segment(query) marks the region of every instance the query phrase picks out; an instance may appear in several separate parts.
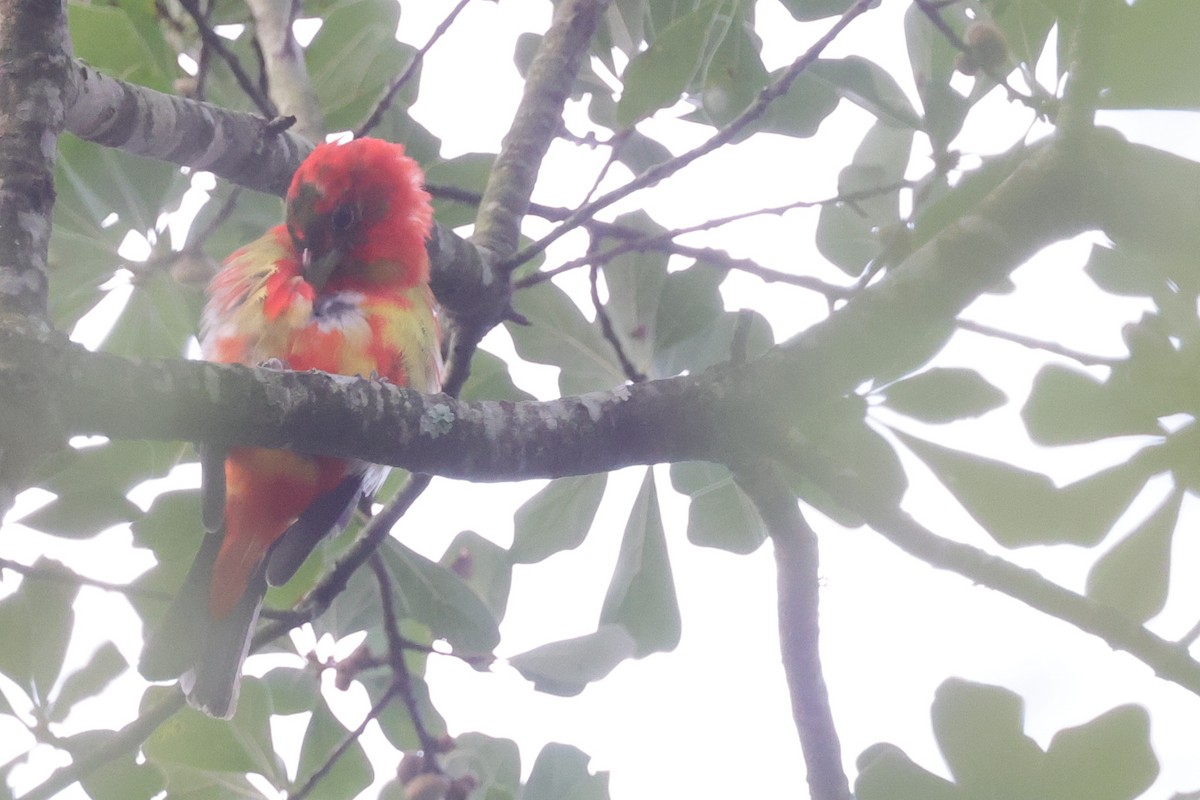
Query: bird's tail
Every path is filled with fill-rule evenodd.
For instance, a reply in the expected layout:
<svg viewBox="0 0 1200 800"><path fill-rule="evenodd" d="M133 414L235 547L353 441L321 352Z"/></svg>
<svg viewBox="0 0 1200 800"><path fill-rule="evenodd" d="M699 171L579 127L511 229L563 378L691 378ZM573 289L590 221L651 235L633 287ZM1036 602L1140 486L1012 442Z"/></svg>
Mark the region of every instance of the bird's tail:
<svg viewBox="0 0 1200 800"><path fill-rule="evenodd" d="M263 567L258 567L250 577L249 584L238 603L220 619L214 617L210 609L209 590L213 568L222 538L219 533L206 535L182 587L157 628L146 642L138 669L148 680L169 680L178 677L190 705L212 716L226 719L232 716L236 707L242 665L247 653L266 587Z"/></svg>

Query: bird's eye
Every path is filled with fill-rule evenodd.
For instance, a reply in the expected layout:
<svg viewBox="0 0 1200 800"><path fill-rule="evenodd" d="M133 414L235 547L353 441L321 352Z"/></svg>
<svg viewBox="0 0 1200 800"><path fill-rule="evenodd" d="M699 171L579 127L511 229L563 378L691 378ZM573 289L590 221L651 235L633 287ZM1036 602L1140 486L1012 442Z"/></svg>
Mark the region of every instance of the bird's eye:
<svg viewBox="0 0 1200 800"><path fill-rule="evenodd" d="M352 204L348 204L337 207L332 216L332 224L335 231L340 232L344 232L350 228L357 220L358 216L357 207Z"/></svg>

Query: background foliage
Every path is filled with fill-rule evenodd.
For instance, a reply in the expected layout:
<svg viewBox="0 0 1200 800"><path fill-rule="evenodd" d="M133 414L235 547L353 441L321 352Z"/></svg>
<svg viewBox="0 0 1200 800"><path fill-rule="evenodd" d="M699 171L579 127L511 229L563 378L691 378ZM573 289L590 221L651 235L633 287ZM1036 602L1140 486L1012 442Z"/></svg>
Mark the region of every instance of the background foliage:
<svg viewBox="0 0 1200 800"><path fill-rule="evenodd" d="M1095 625L1087 626L1051 590L1012 595L1122 646L1146 623L1196 671L1189 655L1200 628L1156 621L1191 573L1170 568L1189 500L1200 486L1198 278L1190 235L1176 225L1139 225L1157 212L1135 198L1149 197L1186 214L1200 172L1192 161L1135 147L1110 131L1074 132L1070 118L1108 110L1200 109L1200 5L1169 0L915 0L903 10L903 30L878 28L878 37L904 37L912 74L892 74L865 52L812 58L789 84L777 53L764 58L763 0L618 0L607 8L574 89L564 142L604 153L616 185L675 162L680 145L659 140L662 120L679 119L744 148L821 136L838 113L870 116L829 200L799 184L789 205L748 214L779 217L781 237L811 230L820 258L772 265L726 253L721 220L697 197L702 237L633 207L583 226L588 235L527 259L514 274L518 320L504 323L515 353L477 352L464 400L529 400L517 364L554 367L563 396L685 374L766 352L777 340L767 316L731 302L731 276L757 276L804 313L785 334L803 344L807 326L853 307L865 292L956 291L903 282L945 237L970 228L1015 175L1062 140L1137 161L1123 195L1113 197L1111 175L1084 176L1076 194L1082 207L1101 194L1123 221L1099 229L1083 272L1102 293L1141 300L1145 313L1122 328L1119 354L1038 338L1016 284L1006 279L988 289L1018 303L1006 330L948 319L932 334L926 320L896 323L921 344L875 341L873 374L853 391L795 410L791 438L840 480L823 484L796 464L783 478L808 514L837 525L885 530L912 486L933 478L987 534L983 549L1021 564L1028 547L1069 546ZM515 743L476 732L449 739L423 679L429 658L454 657L485 670L499 642L515 566L539 563L594 536L620 537L619 551L593 631L516 654L506 660L542 692L574 696L624 662L675 648L686 616L677 599L659 493L686 495L688 542L745 555L764 545L770 522L727 464L679 461L664 475L647 468L622 530L591 530L608 488L605 474L555 478L518 508L509 545L499 531L461 531L436 562L391 537L314 624L316 636L367 636L353 657L323 665L286 637L270 647L299 656L244 684L238 715L228 724L181 709L105 763L72 775L95 798L264 796L267 787L308 797L351 797L373 785L386 797L607 798L607 780L575 746L549 743L523 772ZM83 587L121 594L152 627L198 546L198 490L134 491L196 457L190 444L92 439L53 456L34 478L48 501L12 522L66 541L62 559L1 557L0 729L13 741L0 785L38 796L30 760L49 747L77 760L127 736L115 724L82 731L67 723L73 711L111 704L115 679L130 680L128 657L109 640L77 663L67 661ZM69 332L98 305L116 316L98 348L132 358L185 356L194 335L203 282L218 259L280 219L278 199L229 187L180 170L63 135L59 142L50 283L53 325ZM1040 743L1025 732L1023 698L1006 689L948 677L933 701L929 725L946 764L918 764L893 744L849 754L858 798L1139 797L1161 768L1150 740L1154 714L1128 703ZM469 225L494 155L441 156L441 140L409 114L425 77L414 46L394 40L404 6L391 0L312 0L299 16L322 22L303 55L326 130L357 130L408 66L418 65L369 133L402 142L425 167L443 226ZM247 7L231 0L202 3L121 0L69 5L74 55L110 76L237 110L263 112L238 81L233 63L257 78L262 68ZM419 784L392 763L373 762L320 687L322 669L363 686L393 753L435 750L446 781ZM1027 389L995 386L984 369L930 359L948 342L980 333L1028 350L1042 362ZM1044 448L1079 448L1090 468L1065 482L1036 463L1013 464L1002 444L960 437L972 424L1016 415L1031 442ZM126 584L109 585L87 576L88 544L116 525L132 531L127 557L147 566ZM361 523L327 545L267 604L286 610L311 590L360 533ZM846 0L778 0L808 44L854 5ZM1025 127L994 154L962 151L960 133L1006 115ZM1075 210L1046 207L1024 197L1029 216L1049 215L1050 239L1075 239ZM755 192L780 176L765 173L713 193L738 192L747 211L760 208ZM538 238L572 209L536 206L526 234ZM207 200L182 238L169 231L167 214L187 204ZM286 765L274 720L303 731L294 768ZM514 43L514 67L525 76L542 36L527 32ZM139 707L147 720L174 688L148 685ZM575 198L589 197L594 174L572 176ZM145 240L144 258L128 258L130 233ZM919 555L937 567L955 566L937 549ZM1054 314L1089 314L1064 296ZM971 577L1012 574L986 561ZM129 285L127 303L113 304L113 285ZM217 29L224 55L200 33ZM1024 237L1016 228L993 234L1005 242ZM402 485L398 475L385 486L384 501ZM789 44L785 65L804 50Z"/></svg>

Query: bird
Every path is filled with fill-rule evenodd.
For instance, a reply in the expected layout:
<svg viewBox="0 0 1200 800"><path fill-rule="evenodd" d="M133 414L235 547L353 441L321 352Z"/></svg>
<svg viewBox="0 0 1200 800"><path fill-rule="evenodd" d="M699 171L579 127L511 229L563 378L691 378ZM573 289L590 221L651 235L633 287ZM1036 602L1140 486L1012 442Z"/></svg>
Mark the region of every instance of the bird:
<svg viewBox="0 0 1200 800"><path fill-rule="evenodd" d="M319 144L296 170L286 196L285 221L230 255L209 285L199 330L203 358L217 362L377 378L428 393L439 391L442 368L438 311L429 283L429 260L424 247L432 228L433 212L420 167L399 144L361 137L347 142ZM176 597L144 646L138 669L151 681L178 679L190 705L213 717L229 719L236 710L241 671L268 585L280 585L289 580L323 537L344 527L362 498L374 495L388 468L359 461L249 446L234 446L223 454L201 458L204 535L198 553Z"/></svg>

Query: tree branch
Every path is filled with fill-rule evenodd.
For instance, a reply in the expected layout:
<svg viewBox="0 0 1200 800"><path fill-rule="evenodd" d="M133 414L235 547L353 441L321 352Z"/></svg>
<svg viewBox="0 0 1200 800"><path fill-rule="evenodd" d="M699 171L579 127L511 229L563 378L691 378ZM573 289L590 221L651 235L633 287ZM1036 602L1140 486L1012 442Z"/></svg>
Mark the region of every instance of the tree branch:
<svg viewBox="0 0 1200 800"><path fill-rule="evenodd" d="M247 5L254 20L254 33L263 54L270 99L278 109L278 114L296 117L295 133L316 144L323 140L324 128L323 118L308 77L303 52L292 33L292 25L299 10L299 0L247 0Z"/></svg>
<svg viewBox="0 0 1200 800"><path fill-rule="evenodd" d="M1160 678L1176 683L1194 694L1200 695L1200 663L1190 656L1186 647L1164 639L1112 609L1062 587L1025 568L966 544L937 536L899 509L861 508L853 504L873 529L901 549L935 567L955 572L978 584L991 588L1099 638L1115 649L1124 650L1153 669Z"/></svg>
<svg viewBox="0 0 1200 800"><path fill-rule="evenodd" d="M816 535L802 515L794 496L775 474L770 463L760 461L735 472L737 483L747 493L766 525L774 547L777 570L778 602L781 653L790 693L793 715L804 755L812 800L849 800L851 794L842 763L841 748L823 675L819 647L819 558Z"/></svg>

